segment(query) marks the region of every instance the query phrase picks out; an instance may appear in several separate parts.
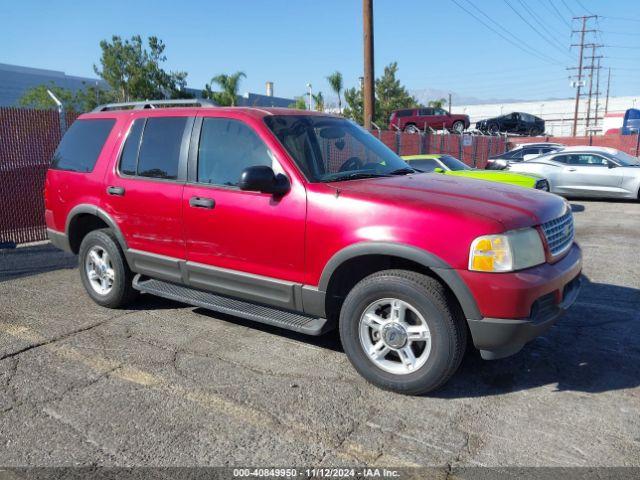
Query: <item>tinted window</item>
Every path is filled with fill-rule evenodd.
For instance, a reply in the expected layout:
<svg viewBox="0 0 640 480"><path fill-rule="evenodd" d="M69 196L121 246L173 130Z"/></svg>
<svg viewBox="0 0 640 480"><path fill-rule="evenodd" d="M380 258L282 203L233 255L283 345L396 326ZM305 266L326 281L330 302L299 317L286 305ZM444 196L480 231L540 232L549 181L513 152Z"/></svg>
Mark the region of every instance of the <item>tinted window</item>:
<svg viewBox="0 0 640 480"><path fill-rule="evenodd" d="M413 110L399 110L401 111L397 111L396 116L399 117L407 117L412 115L413 114Z"/></svg>
<svg viewBox="0 0 640 480"><path fill-rule="evenodd" d="M64 136L53 156L50 168L80 172L92 172L98 157L112 128L115 123L115 119L88 119L75 121Z"/></svg>
<svg viewBox="0 0 640 480"><path fill-rule="evenodd" d="M433 172L435 168L443 168L435 159L420 159L418 160L414 160L408 162L411 167L418 169L424 172Z"/></svg>
<svg viewBox="0 0 640 480"><path fill-rule="evenodd" d="M429 116L433 115L433 108L421 108L423 109L419 109L418 114L420 116Z"/></svg>
<svg viewBox="0 0 640 480"><path fill-rule="evenodd" d="M140 140L142 135L142 131L144 127L145 119L139 119L134 121L129 131L122 153L120 163L120 172L127 175L135 175L137 171L137 167L138 153L140 145Z"/></svg>
<svg viewBox="0 0 640 480"><path fill-rule="evenodd" d="M608 164L606 159L597 155L585 154L578 155L571 155L567 156L568 160L567 163L571 165L590 166L604 166Z"/></svg>
<svg viewBox="0 0 640 480"><path fill-rule="evenodd" d="M437 115L446 115L448 114L447 111L441 108L438 108L434 109L434 114Z"/></svg>
<svg viewBox="0 0 640 480"><path fill-rule="evenodd" d="M470 170L471 168L456 158L448 155L443 155L440 157L440 161L445 164L446 167L453 171Z"/></svg>
<svg viewBox="0 0 640 480"><path fill-rule="evenodd" d="M141 176L169 179L176 179L178 174L179 155L185 126L187 121L187 117L168 117L164 118L148 118L146 124L139 153L137 173Z"/></svg>
<svg viewBox="0 0 640 480"><path fill-rule="evenodd" d="M567 155L559 155L552 158L553 161L561 163L567 163L568 157Z"/></svg>
<svg viewBox="0 0 640 480"><path fill-rule="evenodd" d="M273 160L266 146L253 130L241 121L218 118L205 118L203 121L198 153L198 182L231 186L236 186L244 169L251 166L264 165L273 167Z"/></svg>

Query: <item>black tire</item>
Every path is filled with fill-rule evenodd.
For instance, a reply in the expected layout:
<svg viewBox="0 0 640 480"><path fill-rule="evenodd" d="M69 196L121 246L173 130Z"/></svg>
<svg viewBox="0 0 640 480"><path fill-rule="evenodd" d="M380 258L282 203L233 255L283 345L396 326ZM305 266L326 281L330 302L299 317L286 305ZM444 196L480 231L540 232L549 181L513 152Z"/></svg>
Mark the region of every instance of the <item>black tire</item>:
<svg viewBox="0 0 640 480"><path fill-rule="evenodd" d="M409 124L405 126L404 131L405 133L414 134L420 133L420 131L415 124Z"/></svg>
<svg viewBox="0 0 640 480"><path fill-rule="evenodd" d="M529 136L533 137L538 136L542 133L541 132L538 128L534 127L529 130Z"/></svg>
<svg viewBox="0 0 640 480"><path fill-rule="evenodd" d="M110 308L121 308L130 304L136 297L138 293L132 286L133 274L130 270L119 244L113 232L109 229L101 229L89 232L82 240L79 251L79 265L80 275L84 288L92 299L99 305ZM108 253L113 269L113 282L110 291L105 294L98 293L92 286L85 267L88 255L93 247L99 247Z"/></svg>
<svg viewBox="0 0 640 480"><path fill-rule="evenodd" d="M445 384L458 368L464 355L467 339L467 328L459 307L449 295L441 283L428 276L407 270L386 270L370 275L358 283L348 294L343 304L340 315L339 326L341 341L347 356L356 370L368 381L379 387L404 394L417 395L435 390ZM431 334L431 350L424 364L413 372L402 374L390 373L377 366L366 353L360 339L360 319L368 305L384 298L395 298L409 303L424 317Z"/></svg>
<svg viewBox="0 0 640 480"><path fill-rule="evenodd" d="M464 122L460 121L455 121L452 125L452 132L460 134L464 131L465 125L464 127Z"/></svg>
<svg viewBox="0 0 640 480"><path fill-rule="evenodd" d="M488 125L487 129L488 133L493 134L499 133L499 125L495 123L492 123Z"/></svg>

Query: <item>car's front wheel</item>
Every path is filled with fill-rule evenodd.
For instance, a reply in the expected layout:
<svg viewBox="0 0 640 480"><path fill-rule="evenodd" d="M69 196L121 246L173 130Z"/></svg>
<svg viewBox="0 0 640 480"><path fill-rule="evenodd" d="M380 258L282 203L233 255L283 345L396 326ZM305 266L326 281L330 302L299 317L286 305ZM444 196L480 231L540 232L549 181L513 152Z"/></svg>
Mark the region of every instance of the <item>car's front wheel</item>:
<svg viewBox="0 0 640 480"><path fill-rule="evenodd" d="M137 292L132 285L133 274L129 268L121 249L112 231L108 229L90 231L82 240L79 251L79 266L81 279L86 291L93 300L100 305L111 308L120 308L129 304L136 297Z"/></svg>
<svg viewBox="0 0 640 480"><path fill-rule="evenodd" d="M347 296L342 307L340 317L340 334L343 347L349 359L358 372L370 382L380 387L406 394L421 394L437 389L449 379L460 365L466 346L466 327L457 307L439 282L431 277L411 271L399 270L386 270L370 275L358 283Z"/></svg>

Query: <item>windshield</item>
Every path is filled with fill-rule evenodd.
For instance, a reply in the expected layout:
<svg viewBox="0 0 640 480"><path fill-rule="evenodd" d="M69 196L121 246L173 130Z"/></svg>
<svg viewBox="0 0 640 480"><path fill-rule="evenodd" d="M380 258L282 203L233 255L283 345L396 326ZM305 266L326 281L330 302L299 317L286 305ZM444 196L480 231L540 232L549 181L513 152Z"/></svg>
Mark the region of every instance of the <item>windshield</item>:
<svg viewBox="0 0 640 480"><path fill-rule="evenodd" d="M325 182L399 174L413 173L413 169L398 156L372 135L357 125L345 119L332 117L305 115L279 115L265 117L265 122L289 153L310 182Z"/></svg>
<svg viewBox="0 0 640 480"><path fill-rule="evenodd" d="M640 166L640 159L620 150L612 157L623 166Z"/></svg>
<svg viewBox="0 0 640 480"><path fill-rule="evenodd" d="M458 159L448 155L443 155L438 159L445 164L447 168L453 171L471 170L471 168Z"/></svg>

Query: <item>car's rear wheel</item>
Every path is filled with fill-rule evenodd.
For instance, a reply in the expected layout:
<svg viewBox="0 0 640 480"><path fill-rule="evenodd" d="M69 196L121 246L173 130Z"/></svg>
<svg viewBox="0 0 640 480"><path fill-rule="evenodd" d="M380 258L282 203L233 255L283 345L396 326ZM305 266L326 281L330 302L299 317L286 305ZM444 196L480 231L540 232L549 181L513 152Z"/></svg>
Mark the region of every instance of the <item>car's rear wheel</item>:
<svg viewBox="0 0 640 480"><path fill-rule="evenodd" d="M79 267L81 279L86 291L93 300L100 305L111 308L120 308L125 306L135 299L137 292L132 285L133 274L127 264L122 251L112 231L108 229L90 231L82 240L79 251Z"/></svg>
<svg viewBox="0 0 640 480"><path fill-rule="evenodd" d="M490 123L487 129L489 133L494 134L498 133L499 132L499 128L498 124L494 123Z"/></svg>
<svg viewBox="0 0 640 480"><path fill-rule="evenodd" d="M455 121L452 126L452 131L456 133L462 133L464 130L464 122L460 121Z"/></svg>
<svg viewBox="0 0 640 480"><path fill-rule="evenodd" d="M536 127L532 127L529 131L529 135L533 137L540 135L541 133L540 129Z"/></svg>
<svg viewBox="0 0 640 480"><path fill-rule="evenodd" d="M405 126L404 132L407 133L413 134L417 134L421 132L420 131L417 127L417 126L413 124L408 124L410 125Z"/></svg>
<svg viewBox="0 0 640 480"><path fill-rule="evenodd" d="M358 372L370 382L382 388L406 394L422 394L439 388L454 374L462 359L466 344L466 326L457 306L449 297L443 286L436 280L428 276L405 270L387 270L370 275L358 283L347 296L342 307L340 317L340 334L343 347L349 359Z"/></svg>

